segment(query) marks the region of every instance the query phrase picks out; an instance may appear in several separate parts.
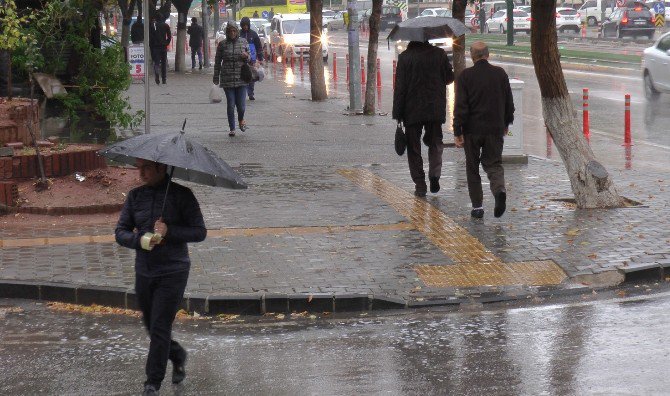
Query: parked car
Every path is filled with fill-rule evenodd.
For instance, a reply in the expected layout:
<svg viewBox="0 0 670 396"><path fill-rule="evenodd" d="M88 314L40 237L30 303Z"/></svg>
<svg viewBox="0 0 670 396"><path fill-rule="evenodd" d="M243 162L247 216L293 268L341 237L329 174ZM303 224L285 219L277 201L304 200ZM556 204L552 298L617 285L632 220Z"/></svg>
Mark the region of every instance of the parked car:
<svg viewBox="0 0 670 396"><path fill-rule="evenodd" d="M336 15L337 11L330 10L326 9L322 9L322 23L324 27L327 26L328 22L332 20Z"/></svg>
<svg viewBox="0 0 670 396"><path fill-rule="evenodd" d="M485 29L488 34L495 31L501 33L505 33L507 28L507 10L499 10L491 18L486 21ZM515 33L521 31L525 32L526 34L530 34L531 24L531 18L529 14L521 10L515 9L513 12L513 24Z"/></svg>
<svg viewBox="0 0 670 396"><path fill-rule="evenodd" d="M474 12L472 10L468 9L465 10L465 15L464 22L466 26L466 27L470 28L475 26L472 24L472 20L475 16Z"/></svg>
<svg viewBox="0 0 670 396"><path fill-rule="evenodd" d="M579 33L581 29L581 17L579 13L575 9L567 7L561 7L556 9L556 29L560 32L564 32L570 30L574 31L575 33Z"/></svg>
<svg viewBox="0 0 670 396"><path fill-rule="evenodd" d="M430 44L443 49L446 52L449 59L453 59L453 38L440 38L428 40ZM400 41L396 41L395 48L395 54L397 59L399 54L406 50L409 41L398 40Z"/></svg>
<svg viewBox="0 0 670 396"><path fill-rule="evenodd" d="M327 23L325 26L329 29L327 30L333 30L344 29L345 27L344 15L346 14L346 11L338 11Z"/></svg>
<svg viewBox="0 0 670 396"><path fill-rule="evenodd" d="M645 36L652 40L655 32L655 17L646 6L639 5L634 8L630 8L626 7L618 8L602 23L601 30L603 37L613 37L622 38L626 35L634 37L641 36Z"/></svg>
<svg viewBox="0 0 670 396"><path fill-rule="evenodd" d="M403 14L401 9L397 6L383 5L380 20L380 30L383 31L389 27L393 27L397 24L403 21ZM369 13L368 16L369 19Z"/></svg>
<svg viewBox="0 0 670 396"><path fill-rule="evenodd" d="M218 31L216 32L215 37L215 42L218 47L218 45L219 43L225 39L225 30L227 25L227 21L224 21Z"/></svg>
<svg viewBox="0 0 670 396"><path fill-rule="evenodd" d="M520 6L516 7L516 8L526 12L529 14L531 13L531 6Z"/></svg>
<svg viewBox="0 0 670 396"><path fill-rule="evenodd" d="M272 35L271 24L267 21L261 26L261 30L258 33L262 48L265 60L268 61L272 59L272 46L271 39Z"/></svg>
<svg viewBox="0 0 670 396"><path fill-rule="evenodd" d="M616 0L588 0L578 10L580 14L581 22L585 23L589 26L595 26L601 23L601 17L603 10L605 13L605 17L609 17L616 8Z"/></svg>
<svg viewBox="0 0 670 396"><path fill-rule="evenodd" d="M271 22L272 36L272 41L275 45L278 51L278 55L285 57L309 57L310 39L310 14L281 14L274 16ZM321 38L323 62L327 62L329 55L327 38L325 31Z"/></svg>
<svg viewBox="0 0 670 396"><path fill-rule="evenodd" d="M423 10L419 16L422 17L451 17L452 15L452 11L444 8L428 8Z"/></svg>
<svg viewBox="0 0 670 396"><path fill-rule="evenodd" d="M659 38L653 46L647 48L643 51L642 62L644 84L645 94L648 99L653 100L657 99L660 93L670 93L670 31Z"/></svg>

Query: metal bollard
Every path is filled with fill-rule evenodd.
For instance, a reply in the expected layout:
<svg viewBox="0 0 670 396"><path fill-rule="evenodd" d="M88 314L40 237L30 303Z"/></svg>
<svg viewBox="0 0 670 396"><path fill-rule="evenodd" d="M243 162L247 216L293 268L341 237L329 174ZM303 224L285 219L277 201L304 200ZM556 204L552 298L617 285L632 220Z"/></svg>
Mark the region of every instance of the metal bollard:
<svg viewBox="0 0 670 396"><path fill-rule="evenodd" d="M625 94L625 100L624 129L625 127L624 136L624 146L632 146L631 127L630 103L630 94Z"/></svg>
<svg viewBox="0 0 670 396"><path fill-rule="evenodd" d="M365 60L363 56L361 56L361 63L360 61L361 69L361 84L363 85L366 83L365 74L366 76Z"/></svg>
<svg viewBox="0 0 670 396"><path fill-rule="evenodd" d="M590 134L589 113L589 88L583 88L583 135L590 144Z"/></svg>
<svg viewBox="0 0 670 396"><path fill-rule="evenodd" d="M377 78L377 87L381 87L382 85L381 77L381 73L380 58L377 58L376 64L377 70L376 76Z"/></svg>

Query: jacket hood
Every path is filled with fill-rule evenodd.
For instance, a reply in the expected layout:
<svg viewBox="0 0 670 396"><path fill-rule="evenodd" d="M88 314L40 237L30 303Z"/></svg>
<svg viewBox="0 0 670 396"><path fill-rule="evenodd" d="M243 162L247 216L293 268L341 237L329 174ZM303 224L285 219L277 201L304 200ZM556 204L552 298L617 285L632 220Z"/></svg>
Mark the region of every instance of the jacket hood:
<svg viewBox="0 0 670 396"><path fill-rule="evenodd" d="M250 27L250 19L247 17L243 17L240 21L240 27L245 26Z"/></svg>

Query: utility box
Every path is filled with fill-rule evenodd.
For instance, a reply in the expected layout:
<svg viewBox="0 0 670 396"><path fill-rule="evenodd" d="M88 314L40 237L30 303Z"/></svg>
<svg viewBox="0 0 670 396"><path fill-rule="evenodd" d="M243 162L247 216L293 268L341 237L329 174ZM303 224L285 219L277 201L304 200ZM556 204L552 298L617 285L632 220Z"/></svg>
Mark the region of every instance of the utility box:
<svg viewBox="0 0 670 396"><path fill-rule="evenodd" d="M511 78L509 80L513 96L515 111L515 122L509 126L508 133L504 139L503 158L503 162L510 163L528 163L528 156L524 153L523 138L524 134L523 127L523 92L524 82L517 79Z"/></svg>

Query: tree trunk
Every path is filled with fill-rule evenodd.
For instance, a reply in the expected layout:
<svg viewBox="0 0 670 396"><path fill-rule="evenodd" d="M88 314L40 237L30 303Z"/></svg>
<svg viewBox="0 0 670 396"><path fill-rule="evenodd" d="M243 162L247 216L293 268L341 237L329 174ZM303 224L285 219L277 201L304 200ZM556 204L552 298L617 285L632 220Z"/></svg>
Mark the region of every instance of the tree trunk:
<svg viewBox="0 0 670 396"><path fill-rule="evenodd" d="M453 67L456 79L464 69L466 64L465 57L465 35L454 39L453 44ZM452 17L464 23L465 19L465 11L467 0L453 0Z"/></svg>
<svg viewBox="0 0 670 396"><path fill-rule="evenodd" d="M369 41L367 59L368 59L367 76L365 95L365 99L363 111L365 115L374 115L376 102L375 99L375 91L377 68L377 64L376 62L378 50L378 42L380 26L380 20L382 4L382 0L373 0L372 7L372 12L369 21ZM361 65L361 67L365 67L365 65Z"/></svg>
<svg viewBox="0 0 670 396"><path fill-rule="evenodd" d="M310 53L309 64L311 91L312 101L321 101L327 99L327 93L323 68L323 60L321 40L322 30L322 0L309 0L311 9L310 18Z"/></svg>
<svg viewBox="0 0 670 396"><path fill-rule="evenodd" d="M132 16L135 6L135 0L119 0L118 4L121 11L122 16L121 39L121 45L125 48L127 48L129 44L130 32L130 24L132 20Z"/></svg>
<svg viewBox="0 0 670 396"><path fill-rule="evenodd" d="M7 84L7 96L9 101L11 101L13 97L12 74L12 55L11 51L6 51L8 63Z"/></svg>
<svg viewBox="0 0 670 396"><path fill-rule="evenodd" d="M186 67L185 58L185 50L184 46L186 41L186 26L181 27L178 23L177 32L175 54L175 72L184 72Z"/></svg>
<svg viewBox="0 0 670 396"><path fill-rule="evenodd" d="M556 1L532 0L531 51L535 71L541 91L543 114L546 126L553 139L567 170L576 203L579 208L601 208L623 206L623 199L619 196L608 172L596 159L590 147L580 132L576 114L570 98L560 62L560 56L557 45L555 14Z"/></svg>

